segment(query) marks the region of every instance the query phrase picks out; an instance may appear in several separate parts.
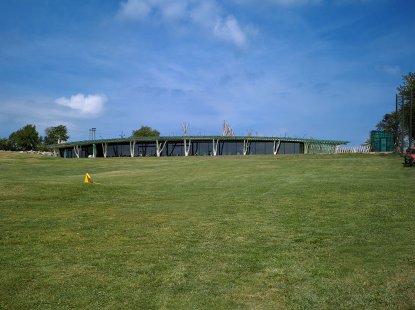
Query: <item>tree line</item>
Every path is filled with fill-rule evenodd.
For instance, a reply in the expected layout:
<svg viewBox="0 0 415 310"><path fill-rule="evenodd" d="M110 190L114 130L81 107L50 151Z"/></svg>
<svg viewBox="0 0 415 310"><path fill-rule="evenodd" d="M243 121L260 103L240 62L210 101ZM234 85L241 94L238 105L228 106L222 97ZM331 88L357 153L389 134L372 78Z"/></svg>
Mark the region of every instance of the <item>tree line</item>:
<svg viewBox="0 0 415 310"><path fill-rule="evenodd" d="M45 151L50 150L50 146L56 144L66 141L69 139L68 131L65 125L52 126L45 129L45 135L41 136L38 132L35 125L29 124L10 134L8 138L0 138L0 150L23 151L28 151L32 150L37 151ZM157 137L161 135L159 131L148 126L142 126L137 130L132 131L132 137Z"/></svg>
<svg viewBox="0 0 415 310"><path fill-rule="evenodd" d="M28 151L32 150L36 151L41 150L50 150L50 145L56 144L69 139L68 131L66 125L61 125L49 127L45 129L45 136L41 136L38 132L35 125L29 124L10 134L8 138L4 138L0 139L0 150L23 151Z"/></svg>

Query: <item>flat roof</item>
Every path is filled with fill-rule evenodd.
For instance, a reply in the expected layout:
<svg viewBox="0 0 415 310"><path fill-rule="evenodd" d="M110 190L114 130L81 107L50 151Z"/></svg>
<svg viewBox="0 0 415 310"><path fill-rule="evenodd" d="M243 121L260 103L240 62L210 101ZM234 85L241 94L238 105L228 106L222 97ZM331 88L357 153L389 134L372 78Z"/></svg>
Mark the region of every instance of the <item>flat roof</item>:
<svg viewBox="0 0 415 310"><path fill-rule="evenodd" d="M305 143L320 144L341 145L349 143L349 141L330 140L307 139L284 137L268 137L229 136L162 136L158 137L132 137L126 138L106 139L92 140L74 141L68 142L52 145L52 147L59 148L78 145L80 146L84 145L104 143L128 143L132 141L135 142L155 142L156 140L164 142L165 141L183 141L185 137L187 140L208 141L215 139L215 140L228 141L241 141L246 140L254 142L279 141L284 142L300 142Z"/></svg>

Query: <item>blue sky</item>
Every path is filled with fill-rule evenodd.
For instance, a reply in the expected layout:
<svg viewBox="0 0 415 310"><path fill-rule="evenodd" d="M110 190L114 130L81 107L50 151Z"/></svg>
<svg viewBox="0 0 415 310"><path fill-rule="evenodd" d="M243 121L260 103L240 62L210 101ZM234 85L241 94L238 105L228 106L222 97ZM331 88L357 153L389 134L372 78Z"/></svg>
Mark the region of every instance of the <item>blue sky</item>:
<svg viewBox="0 0 415 310"><path fill-rule="evenodd" d="M97 138L118 138L145 124L158 129L162 135L180 135L182 122L188 122L191 135L220 135L223 121L227 120L237 135L245 135L251 130L255 135L348 140L354 146L363 143L382 116L394 109L394 95L403 74L415 71L415 0L232 0L226 1L164 0L87 0L83 1L65 0L0 0L0 137L4 137L27 124L34 124L43 136L45 127L66 124L72 141L88 139L90 127L97 127Z"/></svg>

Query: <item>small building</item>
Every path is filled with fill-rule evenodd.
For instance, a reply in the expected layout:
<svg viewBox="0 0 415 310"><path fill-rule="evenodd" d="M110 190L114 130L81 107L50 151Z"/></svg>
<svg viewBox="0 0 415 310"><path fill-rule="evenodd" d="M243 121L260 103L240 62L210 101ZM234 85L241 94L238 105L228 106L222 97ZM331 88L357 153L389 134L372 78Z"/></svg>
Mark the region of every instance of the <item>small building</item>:
<svg viewBox="0 0 415 310"><path fill-rule="evenodd" d="M260 155L268 154L272 155L285 154L326 154L335 153L338 146L349 143L346 141L323 140L271 137L252 137L204 136L175 136L173 137L133 137L122 139L92 140L73 142L68 142L54 145L55 149L60 156L64 158L110 157L178 156L211 156L234 155Z"/></svg>
<svg viewBox="0 0 415 310"><path fill-rule="evenodd" d="M393 132L387 131L371 131L370 137L371 149L372 152L393 152L394 150L395 137Z"/></svg>

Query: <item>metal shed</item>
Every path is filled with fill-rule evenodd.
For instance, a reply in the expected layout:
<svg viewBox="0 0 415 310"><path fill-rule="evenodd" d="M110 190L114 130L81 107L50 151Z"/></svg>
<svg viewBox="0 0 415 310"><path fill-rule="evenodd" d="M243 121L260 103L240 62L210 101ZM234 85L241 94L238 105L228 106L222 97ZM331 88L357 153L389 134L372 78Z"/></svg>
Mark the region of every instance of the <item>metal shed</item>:
<svg viewBox="0 0 415 310"><path fill-rule="evenodd" d="M394 150L394 144L395 140L394 133L389 131L371 131L371 136L370 140L371 144L371 151L374 152L393 152Z"/></svg>

